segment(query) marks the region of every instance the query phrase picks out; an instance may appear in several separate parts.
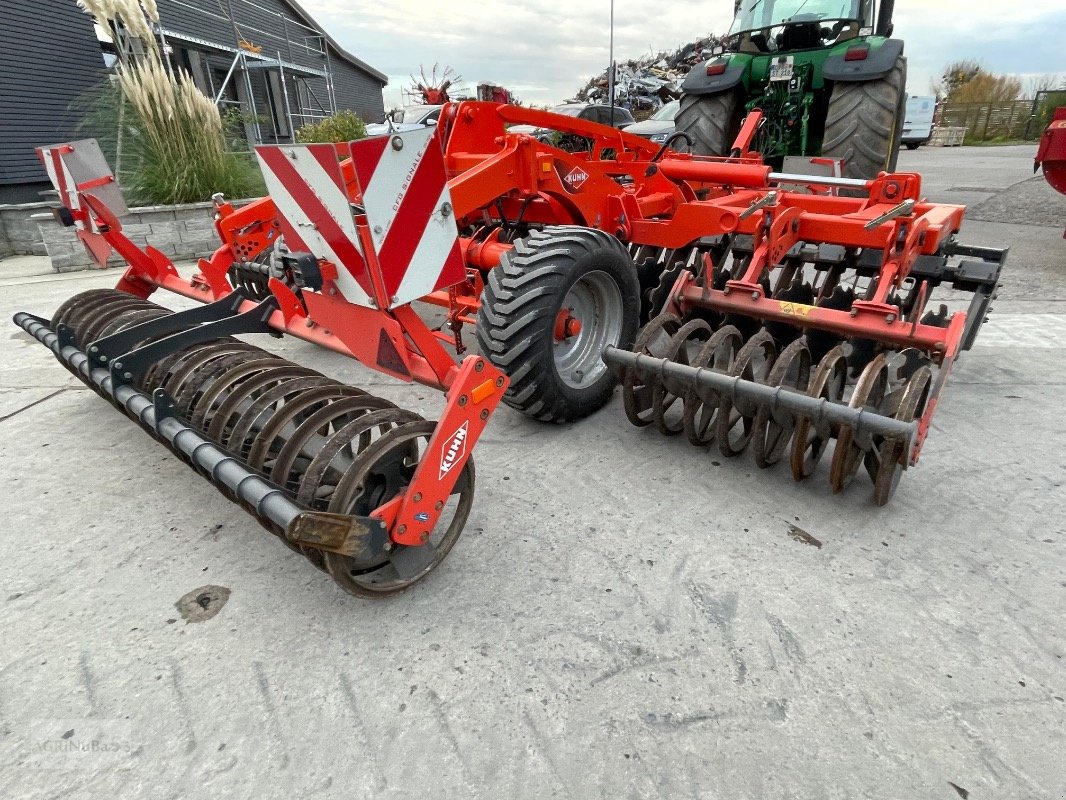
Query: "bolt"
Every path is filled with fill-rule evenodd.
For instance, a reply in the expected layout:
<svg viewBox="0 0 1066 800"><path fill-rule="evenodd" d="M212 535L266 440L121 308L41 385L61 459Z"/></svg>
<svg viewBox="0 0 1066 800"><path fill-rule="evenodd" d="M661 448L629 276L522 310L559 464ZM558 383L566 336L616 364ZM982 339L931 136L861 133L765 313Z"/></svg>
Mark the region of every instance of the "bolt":
<svg viewBox="0 0 1066 800"><path fill-rule="evenodd" d="M760 293L756 291L753 291L751 295L752 300L758 301L760 297Z"/></svg>
<svg viewBox="0 0 1066 800"><path fill-rule="evenodd" d="M452 204L446 202L441 205L440 211L442 216L447 217L451 214L452 210Z"/></svg>
<svg viewBox="0 0 1066 800"><path fill-rule="evenodd" d="M98 352L99 348L97 346L93 345L89 348L90 353L94 353Z"/></svg>
<svg viewBox="0 0 1066 800"><path fill-rule="evenodd" d="M414 502L420 502L422 499L422 494L418 491L413 497Z"/></svg>
<svg viewBox="0 0 1066 800"><path fill-rule="evenodd" d="M482 372L484 368L484 362L483 362L479 360L475 363L475 367L474 368L476 372Z"/></svg>
<svg viewBox="0 0 1066 800"><path fill-rule="evenodd" d="M132 380L133 376L132 373L128 371L124 373L124 379L127 380Z"/></svg>
<svg viewBox="0 0 1066 800"><path fill-rule="evenodd" d="M895 314L889 312L886 316L885 321L890 324L894 322L896 318Z"/></svg>
<svg viewBox="0 0 1066 800"><path fill-rule="evenodd" d="M850 312L850 316L852 317L856 317L858 312L857 309L852 308Z"/></svg>
<svg viewBox="0 0 1066 800"><path fill-rule="evenodd" d="M429 540L430 536L429 532L422 532L419 537L422 544L426 543Z"/></svg>
<svg viewBox="0 0 1066 800"><path fill-rule="evenodd" d="M579 369L573 371L572 376L573 380L578 383L582 382L584 376L584 372Z"/></svg>
<svg viewBox="0 0 1066 800"><path fill-rule="evenodd" d="M394 305L398 304L399 300L398 295L392 295L390 299L390 303Z"/></svg>
<svg viewBox="0 0 1066 800"><path fill-rule="evenodd" d="M461 395L458 400L458 404L460 407L464 407L467 403L467 396L465 395Z"/></svg>
<svg viewBox="0 0 1066 800"><path fill-rule="evenodd" d="M310 328L314 327L315 323L312 319L308 318L306 321L306 327Z"/></svg>
<svg viewBox="0 0 1066 800"><path fill-rule="evenodd" d="M106 363L107 359L105 355L99 355L98 360L102 363Z"/></svg>
<svg viewBox="0 0 1066 800"><path fill-rule="evenodd" d="M386 552L391 551L394 547L393 543L390 541L386 541L383 546L383 548Z"/></svg>
<svg viewBox="0 0 1066 800"><path fill-rule="evenodd" d="M398 528L397 532L401 535L405 534L407 530L407 526L403 524L401 524Z"/></svg>
<svg viewBox="0 0 1066 800"><path fill-rule="evenodd" d="M444 504L443 501L437 501L434 506L435 510L440 511L443 507Z"/></svg>
<svg viewBox="0 0 1066 800"><path fill-rule="evenodd" d="M120 370L123 368L123 364L119 361L117 361L113 365L116 370Z"/></svg>
<svg viewBox="0 0 1066 800"><path fill-rule="evenodd" d="M383 231L383 227L380 225L375 225L373 231L374 229L374 233L380 235Z"/></svg>
<svg viewBox="0 0 1066 800"><path fill-rule="evenodd" d="M725 286L722 291L724 295L726 295L730 294L731 289L729 286Z"/></svg>
<svg viewBox="0 0 1066 800"><path fill-rule="evenodd" d="M486 409L485 409L481 411L480 417L482 420L486 420L488 418L489 414L488 410Z"/></svg>
<svg viewBox="0 0 1066 800"><path fill-rule="evenodd" d="M295 160L297 159L297 155L295 151L293 150L288 150L287 153L290 158L290 159Z"/></svg>
<svg viewBox="0 0 1066 800"><path fill-rule="evenodd" d="M497 388L502 388L504 384L504 378L501 376L496 379L496 384Z"/></svg>
<svg viewBox="0 0 1066 800"><path fill-rule="evenodd" d="M404 145L403 140L400 136L393 136L391 140L391 145L394 150L398 151L402 150Z"/></svg>

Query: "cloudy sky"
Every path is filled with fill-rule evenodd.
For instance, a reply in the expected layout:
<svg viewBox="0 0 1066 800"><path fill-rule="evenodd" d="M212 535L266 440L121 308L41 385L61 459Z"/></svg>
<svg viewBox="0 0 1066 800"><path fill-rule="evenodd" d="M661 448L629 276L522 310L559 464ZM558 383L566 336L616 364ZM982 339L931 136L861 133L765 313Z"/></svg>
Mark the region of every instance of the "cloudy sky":
<svg viewBox="0 0 1066 800"><path fill-rule="evenodd" d="M302 0L302 4L347 49L391 77L385 92L386 106L399 105L401 92L420 65L448 64L461 74L471 93L479 81L491 81L508 87L524 101L540 104L567 100L591 76L606 69L611 0L541 0L457 2L453 0ZM928 94L930 82L952 60L977 57L991 71L1024 75L1056 74L1066 80L1066 4L1061 0L896 0L895 35L906 40L909 73L908 88L911 94ZM615 0L615 56L620 61L652 51L672 49L708 33L724 33L731 20L733 3L729 0Z"/></svg>

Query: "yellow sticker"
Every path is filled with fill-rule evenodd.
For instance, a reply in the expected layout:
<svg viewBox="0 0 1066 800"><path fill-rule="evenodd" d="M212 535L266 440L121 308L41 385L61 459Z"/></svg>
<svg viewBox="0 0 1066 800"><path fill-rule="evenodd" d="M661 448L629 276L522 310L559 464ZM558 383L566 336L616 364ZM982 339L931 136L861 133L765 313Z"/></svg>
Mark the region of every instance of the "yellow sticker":
<svg viewBox="0 0 1066 800"><path fill-rule="evenodd" d="M805 317L809 315L814 308L814 306L803 304L788 302L779 302L780 308L783 313L792 316Z"/></svg>

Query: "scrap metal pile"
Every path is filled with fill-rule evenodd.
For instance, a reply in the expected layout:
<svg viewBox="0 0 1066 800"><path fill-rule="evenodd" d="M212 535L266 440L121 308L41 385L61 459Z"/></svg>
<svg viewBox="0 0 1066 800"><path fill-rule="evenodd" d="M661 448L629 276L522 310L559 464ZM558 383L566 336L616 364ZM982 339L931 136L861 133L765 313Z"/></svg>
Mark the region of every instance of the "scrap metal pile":
<svg viewBox="0 0 1066 800"><path fill-rule="evenodd" d="M654 111L667 102L679 96L682 82L691 68L706 61L714 48L723 43L717 36L707 36L671 52L665 51L618 63L616 67L616 104L637 111ZM609 103L609 69L591 79L577 93L575 99L580 102Z"/></svg>
<svg viewBox="0 0 1066 800"><path fill-rule="evenodd" d="M472 507L474 476L472 451L499 402L539 420L567 423L608 403L619 378L629 419L735 455L750 444L760 467L789 456L794 476L809 476L833 441L830 484L839 491L864 463L874 480L876 502L887 502L903 469L916 462L954 359L972 344L995 292L1005 251L959 245L963 207L924 202L918 174L883 174L870 181L776 174L749 149L761 120L750 114L728 158L691 157L603 125L511 105L467 101L445 106L436 127L341 144L258 146L257 153L271 196L237 209L216 197L217 251L189 278L153 247L140 248L122 233L123 198L95 142L88 140L38 149L63 204L56 211L102 266L115 249L130 265L114 290L82 292L46 319L20 312L14 322L52 350L58 360L352 594L381 597L423 579L451 550ZM333 350L403 381L424 383L445 393L445 407L435 423L232 337L249 333L288 334ZM508 127L552 128L588 140L589 151L568 153ZM146 299L160 288L203 303L172 313ZM970 295L968 309L951 313L933 300L942 285ZM412 304L417 300L445 310L444 322L431 327ZM473 327L481 354L465 354L464 330Z"/></svg>

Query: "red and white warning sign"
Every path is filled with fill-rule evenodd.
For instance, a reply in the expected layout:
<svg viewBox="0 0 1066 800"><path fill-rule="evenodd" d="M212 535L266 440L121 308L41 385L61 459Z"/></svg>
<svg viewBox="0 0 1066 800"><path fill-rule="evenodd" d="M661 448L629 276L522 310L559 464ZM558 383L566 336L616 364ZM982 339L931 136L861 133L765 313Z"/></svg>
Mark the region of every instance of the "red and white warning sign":
<svg viewBox="0 0 1066 800"><path fill-rule="evenodd" d="M288 237L294 236L300 241L287 243L291 250L305 250L336 265L338 274L336 282L347 302L369 307L373 292L365 261L360 246L351 206L334 145L329 144L286 146L258 146L256 152L269 193L278 210L289 226Z"/></svg>
<svg viewBox="0 0 1066 800"><path fill-rule="evenodd" d="M353 199L358 200L366 216L389 308L404 304L463 280L465 273L438 132L429 128L356 141L350 144L358 198L349 197L334 145L259 146L256 150L270 194L303 249L338 265L338 283L347 301L368 306L374 290L353 215Z"/></svg>
<svg viewBox="0 0 1066 800"><path fill-rule="evenodd" d="M360 186L371 235L382 269L384 283L391 307L409 302L463 280L465 273L438 130L433 127L352 142L351 148L354 170Z"/></svg>

